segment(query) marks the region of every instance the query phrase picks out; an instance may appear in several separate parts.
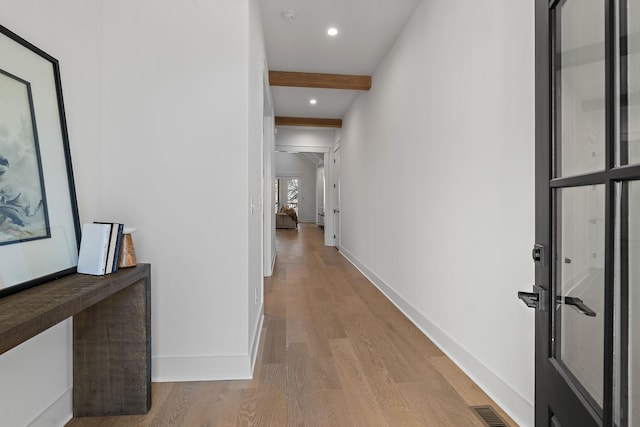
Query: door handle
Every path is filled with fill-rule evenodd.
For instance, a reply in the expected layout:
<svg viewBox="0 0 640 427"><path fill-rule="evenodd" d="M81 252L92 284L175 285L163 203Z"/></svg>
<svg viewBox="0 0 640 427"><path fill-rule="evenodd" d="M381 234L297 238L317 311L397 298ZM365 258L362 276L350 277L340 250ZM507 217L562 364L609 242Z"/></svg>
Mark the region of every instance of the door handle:
<svg viewBox="0 0 640 427"><path fill-rule="evenodd" d="M333 210L334 214L336 213L340 213L340 210L339 209L335 209Z"/></svg>
<svg viewBox="0 0 640 427"><path fill-rule="evenodd" d="M546 303L547 293L549 292L539 287L539 292L534 292L518 291L518 297L527 307L534 308L545 312ZM566 296L567 297L556 296L556 304L564 304L573 306L581 313L590 317L596 317L598 314L588 307L581 298Z"/></svg>
<svg viewBox="0 0 640 427"><path fill-rule="evenodd" d="M580 298L567 296L563 297L559 296L558 295L557 300L558 303L562 303L573 306L581 313L587 316L592 317L596 317L596 313L587 306Z"/></svg>
<svg viewBox="0 0 640 427"><path fill-rule="evenodd" d="M532 308L536 308L538 307L539 297L538 293L527 292L523 291L519 291L518 294L518 298L523 301L524 304L528 307Z"/></svg>
<svg viewBox="0 0 640 427"><path fill-rule="evenodd" d="M538 286L534 286L534 290L537 290L537 292L518 291L518 298L523 301L526 306L531 308L535 308L541 311L546 311L548 291Z"/></svg>

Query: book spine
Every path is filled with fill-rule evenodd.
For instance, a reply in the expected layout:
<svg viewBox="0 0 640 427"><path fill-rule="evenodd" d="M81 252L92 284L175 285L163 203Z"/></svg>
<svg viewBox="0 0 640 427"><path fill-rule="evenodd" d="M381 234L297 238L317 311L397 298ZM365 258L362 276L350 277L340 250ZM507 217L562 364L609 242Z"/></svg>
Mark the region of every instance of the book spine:
<svg viewBox="0 0 640 427"><path fill-rule="evenodd" d="M105 261L105 274L109 274L115 272L117 269L119 249L118 244L118 240L123 224L115 223L94 221L95 224L99 224L108 225L110 228L109 241L109 245L107 254L107 258Z"/></svg>
<svg viewBox="0 0 640 427"><path fill-rule="evenodd" d="M120 256L120 252L123 234L124 224L117 224L118 226L118 231L115 250L115 255L113 265L113 272L116 272L118 269L118 265Z"/></svg>
<svg viewBox="0 0 640 427"><path fill-rule="evenodd" d="M108 274L112 272L110 260L112 248L113 244L115 243L113 238L114 228L114 224L112 223L104 223L108 225L109 225L109 235L107 249L107 253L105 261L105 274Z"/></svg>

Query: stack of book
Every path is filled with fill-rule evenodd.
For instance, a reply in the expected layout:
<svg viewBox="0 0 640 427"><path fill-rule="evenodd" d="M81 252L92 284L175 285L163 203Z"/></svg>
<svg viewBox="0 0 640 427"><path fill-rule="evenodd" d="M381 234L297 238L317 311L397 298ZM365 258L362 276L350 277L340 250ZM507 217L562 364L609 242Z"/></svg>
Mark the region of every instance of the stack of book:
<svg viewBox="0 0 640 427"><path fill-rule="evenodd" d="M123 232L123 224L119 223L113 223L96 222L83 224L82 229L82 235L77 268L78 273L94 275L103 275L115 272L118 268L118 263Z"/></svg>

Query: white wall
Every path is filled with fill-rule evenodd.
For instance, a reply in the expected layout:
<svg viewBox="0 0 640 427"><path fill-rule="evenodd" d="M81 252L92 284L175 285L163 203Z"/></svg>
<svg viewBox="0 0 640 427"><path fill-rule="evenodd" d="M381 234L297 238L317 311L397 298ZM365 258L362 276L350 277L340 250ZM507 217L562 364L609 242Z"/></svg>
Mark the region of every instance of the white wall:
<svg viewBox="0 0 640 427"><path fill-rule="evenodd" d="M465 0L433 0L423 2L390 52L374 75L372 91L360 95L344 120L341 136L341 251L381 287L439 345L522 425L533 425L534 363L533 312L516 299L516 291L530 287L534 277L530 253L534 236L534 54L533 2L525 0L495 0L480 2Z"/></svg>
<svg viewBox="0 0 640 427"><path fill-rule="evenodd" d="M99 215L102 203L101 196L102 173L100 159L102 137L101 130L100 80L101 72L100 43L100 2L80 0L69 0L26 2L22 0L2 0L0 4L1 24L56 58L60 61L62 82L81 221L91 221ZM71 360L71 320L58 325L0 356L0 426L23 426L33 421L35 426L63 425L70 418L72 377Z"/></svg>
<svg viewBox="0 0 640 427"><path fill-rule="evenodd" d="M249 340L250 318L257 314L253 306L250 316L248 304L257 275L255 255L249 256L249 244L259 236L258 213L250 214L250 196L258 207L260 167L254 153L262 115L249 102L262 97L258 85L257 37L249 42L250 22L249 1L170 2L112 0L103 3L104 25L104 166L105 170L104 205L105 216L140 228L134 238L138 260L152 263L152 330L153 378L157 381L173 380L238 378L251 376ZM249 162L258 169L249 173Z"/></svg>
<svg viewBox="0 0 640 427"><path fill-rule="evenodd" d="M288 128L278 127L276 139L276 151L287 151L291 150L297 152L323 152L334 145L335 131L331 129L326 129L320 130L300 128Z"/></svg>
<svg viewBox="0 0 640 427"><path fill-rule="evenodd" d="M274 158L276 175L283 176L298 176L301 178L300 189L300 197L298 211L298 217L299 221L310 222L315 222L316 214L316 168L312 166L296 154L276 152Z"/></svg>

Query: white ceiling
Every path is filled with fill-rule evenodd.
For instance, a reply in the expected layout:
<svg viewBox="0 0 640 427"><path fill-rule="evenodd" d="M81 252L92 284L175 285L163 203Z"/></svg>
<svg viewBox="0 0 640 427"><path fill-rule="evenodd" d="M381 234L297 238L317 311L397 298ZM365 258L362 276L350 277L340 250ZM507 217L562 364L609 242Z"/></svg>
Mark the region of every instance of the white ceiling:
<svg viewBox="0 0 640 427"><path fill-rule="evenodd" d="M421 0L260 0L269 70L321 73L372 75L404 27ZM341 90L277 87L272 87L275 113L279 116L326 118L342 118L360 92ZM290 22L282 18L283 10L296 10L296 19ZM334 38L327 35L327 29L333 26L340 31ZM312 97L319 101L314 107L308 103Z"/></svg>
<svg viewBox="0 0 640 427"><path fill-rule="evenodd" d="M283 87L273 87L271 88L275 111L277 116L298 117L306 117L342 119L359 93L358 91L326 89ZM308 102L312 98L317 99L317 104L312 105Z"/></svg>
<svg viewBox="0 0 640 427"><path fill-rule="evenodd" d="M324 163L324 155L320 153L311 153L305 152L296 154L312 167L316 168L323 165Z"/></svg>

